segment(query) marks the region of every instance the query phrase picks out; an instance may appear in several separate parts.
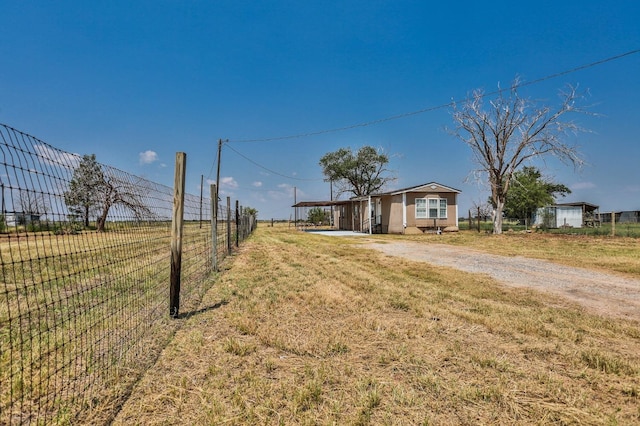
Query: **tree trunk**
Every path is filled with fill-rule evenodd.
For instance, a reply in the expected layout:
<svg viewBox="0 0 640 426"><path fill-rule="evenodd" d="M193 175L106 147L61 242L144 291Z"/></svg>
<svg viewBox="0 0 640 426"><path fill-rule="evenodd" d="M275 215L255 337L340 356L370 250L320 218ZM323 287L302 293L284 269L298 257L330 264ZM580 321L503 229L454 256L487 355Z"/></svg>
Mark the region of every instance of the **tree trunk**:
<svg viewBox="0 0 640 426"><path fill-rule="evenodd" d="M97 232L103 232L105 229L106 220L110 207L110 205L105 205L105 206L101 215L98 219L97 222Z"/></svg>
<svg viewBox="0 0 640 426"><path fill-rule="evenodd" d="M493 222L493 234L502 234L503 213L504 203L505 205L504 199L500 199L499 196L495 201L495 205Z"/></svg>
<svg viewBox="0 0 640 426"><path fill-rule="evenodd" d="M85 228L88 228L89 226L89 207L85 207L84 218L84 224Z"/></svg>

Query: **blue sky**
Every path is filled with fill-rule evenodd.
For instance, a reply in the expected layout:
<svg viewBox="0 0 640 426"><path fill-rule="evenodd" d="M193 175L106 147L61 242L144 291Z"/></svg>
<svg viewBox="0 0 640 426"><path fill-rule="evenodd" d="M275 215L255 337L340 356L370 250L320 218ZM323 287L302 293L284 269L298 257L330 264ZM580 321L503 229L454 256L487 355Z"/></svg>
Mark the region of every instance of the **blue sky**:
<svg viewBox="0 0 640 426"><path fill-rule="evenodd" d="M95 153L99 161L164 184L172 186L176 151L187 152L187 191L199 195L200 178L214 181L217 139L230 140L221 153L221 194L257 210L261 219L291 217L294 186L299 200L329 199L329 185L324 181L318 161L325 153L345 147L377 146L390 155L397 188L435 181L461 190L460 213L487 199L487 189L468 177L475 168L469 148L445 131L453 125L449 108L439 108L393 120L332 132L322 131L349 127L462 100L475 88L489 92L507 84L517 75L527 82L640 49L640 4L636 1L437 2L415 1L119 1L0 1L0 121L64 150L80 154ZM582 115L571 118L590 131L567 139L578 145L587 163L580 171L552 160L537 164L544 174L574 190L564 201L585 201L600 205L602 211L640 209L640 52L525 87L521 94L557 106L558 90L571 83L591 93L585 104L599 116ZM297 138L269 139L309 133L316 134Z"/></svg>

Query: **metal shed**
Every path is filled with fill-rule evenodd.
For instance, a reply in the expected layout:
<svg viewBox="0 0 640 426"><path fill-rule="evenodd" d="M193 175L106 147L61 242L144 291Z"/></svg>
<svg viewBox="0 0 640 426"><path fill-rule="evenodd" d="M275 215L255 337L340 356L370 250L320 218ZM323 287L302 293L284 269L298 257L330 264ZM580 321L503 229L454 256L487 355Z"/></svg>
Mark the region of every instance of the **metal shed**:
<svg viewBox="0 0 640 426"><path fill-rule="evenodd" d="M533 224L537 226L545 226L549 228L556 228L567 227L580 228L584 226L598 226L600 222L598 210L599 206L584 202L578 202L574 203L563 203L545 207L538 209L534 215Z"/></svg>

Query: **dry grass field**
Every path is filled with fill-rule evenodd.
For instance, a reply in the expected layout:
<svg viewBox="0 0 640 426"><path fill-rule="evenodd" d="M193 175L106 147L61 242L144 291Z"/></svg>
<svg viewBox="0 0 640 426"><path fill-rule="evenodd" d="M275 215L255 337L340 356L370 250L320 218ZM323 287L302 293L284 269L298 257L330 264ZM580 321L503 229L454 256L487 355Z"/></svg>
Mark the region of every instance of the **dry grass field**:
<svg viewBox="0 0 640 426"><path fill-rule="evenodd" d="M473 424L640 424L640 324L591 314L583 308L552 296L523 289L508 288L486 277L391 257L362 247L363 238L339 238L308 234L263 225L224 266L197 313L181 320L187 322L133 392L113 423L119 425L146 424L340 424L356 425ZM480 236L469 232L454 235L410 237L426 244L461 244L496 253L548 258L567 264L593 267L639 277L640 246L636 240L579 238L531 235ZM390 240L399 236L372 236L365 239Z"/></svg>
<svg viewBox="0 0 640 426"><path fill-rule="evenodd" d="M0 283L0 424L104 424L126 396L138 377L152 364L179 324L169 317L168 299L170 276L170 234L167 224L152 226L125 227L105 233L85 232L72 235L55 235L49 232L0 234L0 261L2 265ZM202 230L195 224L184 227L182 274L191 284L182 291L181 306L185 312L196 310L206 286L210 266L205 255L210 252L207 229Z"/></svg>

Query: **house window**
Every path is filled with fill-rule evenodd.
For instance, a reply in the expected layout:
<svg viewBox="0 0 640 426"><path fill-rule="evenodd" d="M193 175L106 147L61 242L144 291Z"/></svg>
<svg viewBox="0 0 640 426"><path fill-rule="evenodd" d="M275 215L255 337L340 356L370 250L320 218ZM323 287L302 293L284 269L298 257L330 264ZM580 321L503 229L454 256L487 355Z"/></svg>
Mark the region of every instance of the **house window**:
<svg viewBox="0 0 640 426"><path fill-rule="evenodd" d="M447 200L438 198L429 198L425 199L415 199L416 211L416 219L447 219Z"/></svg>
<svg viewBox="0 0 640 426"><path fill-rule="evenodd" d="M415 200L416 212L416 218L419 219L423 218L427 218L427 209L426 207L427 201L428 200L419 198Z"/></svg>
<svg viewBox="0 0 640 426"><path fill-rule="evenodd" d="M445 199L440 199L439 202L440 206L439 215L440 218L445 219L447 218L447 200Z"/></svg>

